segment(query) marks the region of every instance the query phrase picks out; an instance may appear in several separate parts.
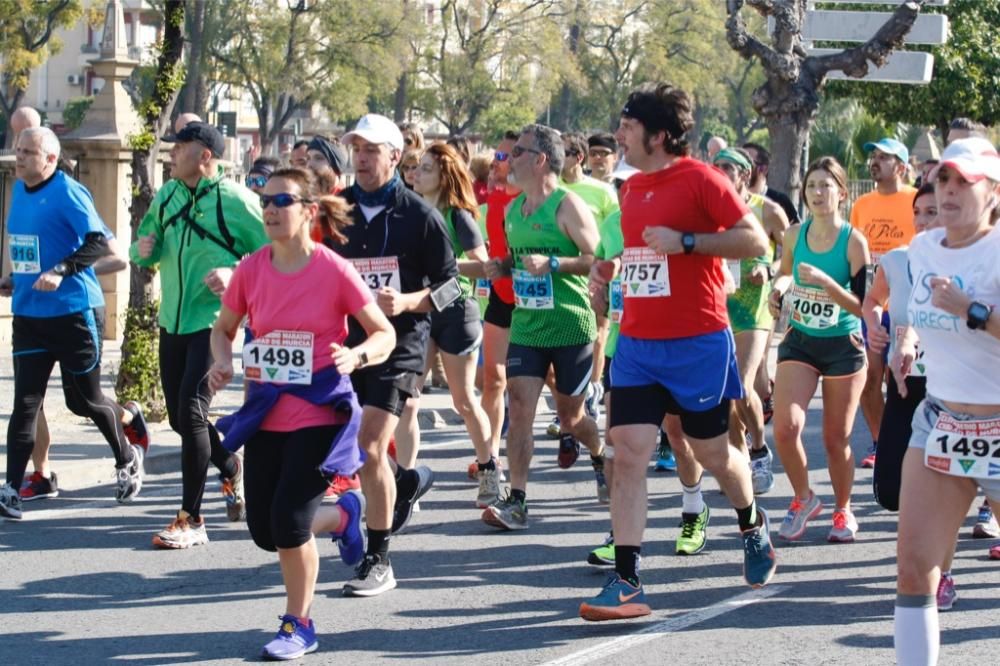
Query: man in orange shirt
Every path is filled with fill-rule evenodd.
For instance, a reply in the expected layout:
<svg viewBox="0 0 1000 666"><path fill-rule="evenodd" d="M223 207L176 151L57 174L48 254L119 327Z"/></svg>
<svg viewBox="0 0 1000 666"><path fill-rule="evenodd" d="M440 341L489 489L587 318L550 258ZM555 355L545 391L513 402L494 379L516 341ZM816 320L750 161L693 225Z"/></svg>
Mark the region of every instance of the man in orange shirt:
<svg viewBox="0 0 1000 666"><path fill-rule="evenodd" d="M909 244L914 234L912 205L916 190L908 185L905 179L909 154L905 145L892 138L883 138L877 142L865 144L864 149L869 156L869 169L876 186L876 190L858 198L852 207L850 223L864 233L875 265L881 256L894 248ZM882 387L885 371L885 360L882 355L869 350L867 381L861 397L862 411L873 438L872 448L862 460L862 467L874 467L877 438L884 410ZM888 326L888 322L883 318L883 325Z"/></svg>

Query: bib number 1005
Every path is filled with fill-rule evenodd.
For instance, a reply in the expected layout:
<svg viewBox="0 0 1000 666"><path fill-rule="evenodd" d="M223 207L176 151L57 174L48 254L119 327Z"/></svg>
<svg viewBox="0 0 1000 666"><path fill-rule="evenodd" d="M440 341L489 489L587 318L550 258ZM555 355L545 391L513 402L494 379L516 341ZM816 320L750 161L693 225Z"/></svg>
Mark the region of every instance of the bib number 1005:
<svg viewBox="0 0 1000 666"><path fill-rule="evenodd" d="M824 303L803 299L796 299L793 304L795 310L805 315L810 315L829 319L834 315L835 309L835 304L831 303Z"/></svg>

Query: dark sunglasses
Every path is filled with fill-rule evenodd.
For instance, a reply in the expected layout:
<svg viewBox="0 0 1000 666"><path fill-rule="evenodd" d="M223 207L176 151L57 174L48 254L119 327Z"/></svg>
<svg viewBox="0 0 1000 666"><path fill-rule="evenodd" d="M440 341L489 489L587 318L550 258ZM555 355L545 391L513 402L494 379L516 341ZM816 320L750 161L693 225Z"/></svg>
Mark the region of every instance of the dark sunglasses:
<svg viewBox="0 0 1000 666"><path fill-rule="evenodd" d="M271 204L278 208L285 208L297 203L311 203L311 200L291 193L279 193L274 195L268 195L260 194L260 200L262 209L266 209Z"/></svg>
<svg viewBox="0 0 1000 666"><path fill-rule="evenodd" d="M503 162L507 161L508 157L510 156L509 153L502 151L496 151L494 155L494 160L499 162Z"/></svg>
<svg viewBox="0 0 1000 666"><path fill-rule="evenodd" d="M264 175L247 175L245 180L246 186L251 188L255 186L259 188L263 188L268 181L268 177Z"/></svg>
<svg viewBox="0 0 1000 666"><path fill-rule="evenodd" d="M516 145L512 149L510 155L515 158L519 157L526 152L537 154L542 154L541 151L532 148Z"/></svg>
<svg viewBox="0 0 1000 666"><path fill-rule="evenodd" d="M613 154L613 151L610 150L592 149L588 153L590 157L597 157L602 158L607 157Z"/></svg>

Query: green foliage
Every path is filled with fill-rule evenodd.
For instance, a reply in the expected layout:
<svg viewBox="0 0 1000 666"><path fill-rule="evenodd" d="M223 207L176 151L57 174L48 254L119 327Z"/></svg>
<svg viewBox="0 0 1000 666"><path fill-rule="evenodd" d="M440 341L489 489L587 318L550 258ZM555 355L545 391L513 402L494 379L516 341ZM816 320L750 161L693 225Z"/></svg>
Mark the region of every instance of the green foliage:
<svg viewBox="0 0 1000 666"><path fill-rule="evenodd" d="M94 96L85 96L71 99L67 101L63 111L63 119L67 129L73 130L81 125L87 112L91 106L94 100Z"/></svg>
<svg viewBox="0 0 1000 666"><path fill-rule="evenodd" d="M808 162L823 156L833 156L842 164L851 179L865 179L869 177L864 145L888 136L898 138L912 148L915 138L908 139L906 126L887 122L869 113L854 99L825 99L821 105L819 114L813 126L810 137Z"/></svg>
<svg viewBox="0 0 1000 666"><path fill-rule="evenodd" d="M143 404L147 418L154 421L161 421L165 415L165 406L160 388L160 381L158 353L158 320L159 302L152 302L140 308L129 308L125 315L125 329L122 348L122 359L116 382L116 399L121 404L129 400L134 400Z"/></svg>

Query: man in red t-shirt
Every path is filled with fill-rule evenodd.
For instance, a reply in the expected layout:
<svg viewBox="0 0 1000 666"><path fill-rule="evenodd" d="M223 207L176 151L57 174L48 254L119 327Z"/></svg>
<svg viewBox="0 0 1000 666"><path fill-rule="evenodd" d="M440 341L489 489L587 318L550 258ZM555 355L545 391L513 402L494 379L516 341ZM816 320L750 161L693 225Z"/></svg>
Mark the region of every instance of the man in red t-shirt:
<svg viewBox="0 0 1000 666"><path fill-rule="evenodd" d="M728 423L731 399L743 397L732 334L728 320L723 258L739 259L760 256L768 250L767 236L723 172L691 158L686 136L693 126L693 103L687 93L668 84L648 84L632 92L624 107L616 136L627 163L641 171L626 182L622 190L622 229L625 252L609 266L598 263L591 272L591 289L602 294L614 273L620 274L624 299L623 319L613 363L609 426L614 444L611 501L616 577L596 596L580 606L580 616L588 620L626 619L651 613L636 571L647 512L646 469L657 439L657 429L667 413L677 415L698 462L714 475L737 511L745 553L744 576L753 588L767 584L776 566L765 513L755 505L748 463L728 442ZM708 509L703 505L695 517L707 523Z"/></svg>

